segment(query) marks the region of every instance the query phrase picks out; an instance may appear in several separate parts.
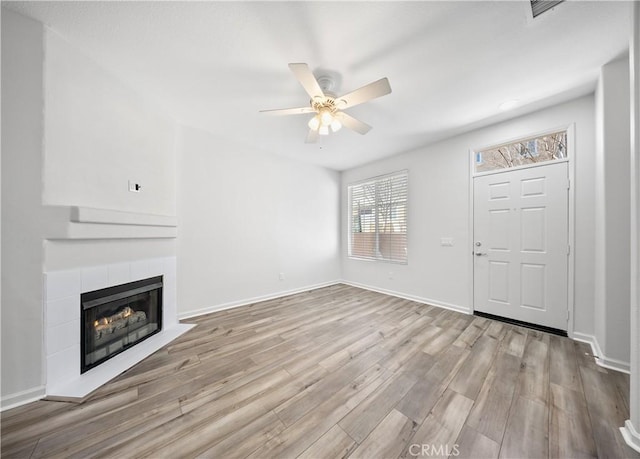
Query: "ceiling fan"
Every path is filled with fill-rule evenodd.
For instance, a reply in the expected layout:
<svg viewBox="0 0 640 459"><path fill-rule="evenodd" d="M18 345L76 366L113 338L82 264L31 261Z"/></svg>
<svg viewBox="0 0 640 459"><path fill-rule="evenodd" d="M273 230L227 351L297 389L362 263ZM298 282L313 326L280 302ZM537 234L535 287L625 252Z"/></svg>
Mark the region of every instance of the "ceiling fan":
<svg viewBox="0 0 640 459"><path fill-rule="evenodd" d="M310 105L306 107L269 110L264 110L260 112L275 115L315 114L308 122L309 130L305 143L315 143L320 135L328 135L330 131L336 133L343 125L352 130L364 135L370 130L370 126L356 119L343 111L347 109L371 100L391 93L391 88L387 78L383 78L337 98L331 91L333 84L331 77L315 77L306 63L290 63L289 67L310 97Z"/></svg>

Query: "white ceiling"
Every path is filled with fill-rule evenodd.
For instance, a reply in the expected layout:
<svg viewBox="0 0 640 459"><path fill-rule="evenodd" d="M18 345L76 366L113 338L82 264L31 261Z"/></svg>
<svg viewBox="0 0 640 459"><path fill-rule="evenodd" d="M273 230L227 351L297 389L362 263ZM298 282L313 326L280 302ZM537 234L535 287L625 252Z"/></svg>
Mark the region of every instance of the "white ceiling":
<svg viewBox="0 0 640 459"><path fill-rule="evenodd" d="M631 2L565 2L533 21L528 1L491 2L92 2L3 2L8 8L42 21L131 86L148 97L180 123L204 129L265 153L276 153L341 171L379 158L411 150L443 138L511 116L592 92L601 66L628 50ZM352 115L374 127L365 137L343 128L314 145L304 144L309 115L276 117L259 114L258 110L306 106L309 98L286 66L291 62L306 62L317 73L324 69L338 74L341 80L336 92L341 95L382 77L389 77L393 93L349 110ZM509 99L519 99L521 106L508 113L500 112L497 105Z"/></svg>

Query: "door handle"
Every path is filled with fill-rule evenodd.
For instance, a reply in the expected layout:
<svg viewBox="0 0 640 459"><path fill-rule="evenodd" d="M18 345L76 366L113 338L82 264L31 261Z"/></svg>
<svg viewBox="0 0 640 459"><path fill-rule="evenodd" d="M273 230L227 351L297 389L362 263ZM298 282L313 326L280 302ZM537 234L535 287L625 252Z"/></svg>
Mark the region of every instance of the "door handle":
<svg viewBox="0 0 640 459"><path fill-rule="evenodd" d="M478 256L482 256L487 255L487 253L475 252L475 255Z"/></svg>

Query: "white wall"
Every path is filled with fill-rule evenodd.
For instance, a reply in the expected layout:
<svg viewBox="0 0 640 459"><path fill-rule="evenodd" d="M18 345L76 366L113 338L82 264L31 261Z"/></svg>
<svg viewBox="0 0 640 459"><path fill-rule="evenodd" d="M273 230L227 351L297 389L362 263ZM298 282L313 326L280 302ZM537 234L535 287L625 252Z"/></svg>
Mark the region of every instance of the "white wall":
<svg viewBox="0 0 640 459"><path fill-rule="evenodd" d="M339 173L259 152L243 150L201 130L185 128L181 131L178 192L179 225L178 248L178 309L182 317L246 302L252 299L268 297L338 280L340 276L339 256ZM278 280L281 272L285 280Z"/></svg>
<svg viewBox="0 0 640 459"><path fill-rule="evenodd" d="M630 268L630 220L629 216L630 194L630 153L629 62L626 56L602 67L596 95L596 196L595 205L596 209L595 270L595 334L604 362L615 366L617 362L628 363L630 346L629 336Z"/></svg>
<svg viewBox="0 0 640 459"><path fill-rule="evenodd" d="M407 265L370 262L350 259L346 256L348 219L342 218L342 254L343 278L350 282L404 295L434 304L447 306L467 311L471 311L471 239L469 189L469 150L575 123L575 216L577 231L575 237L575 330L587 334L593 334L593 261L594 109L594 96L587 96L566 103L471 132L412 152L396 156L344 172L342 176L342 216L348 213L347 186L351 182L402 169L409 169L409 212L408 216L409 260ZM440 237L453 237L454 247L440 247Z"/></svg>
<svg viewBox="0 0 640 459"><path fill-rule="evenodd" d="M13 403L38 396L43 392L42 355L43 328L42 317L42 259L39 221L41 198L42 139L43 131L42 109L43 97L42 83L43 71L43 26L32 20L3 9L2 14L2 221L2 344L1 357L2 403Z"/></svg>
<svg viewBox="0 0 640 459"><path fill-rule="evenodd" d="M175 124L168 118L159 114L152 105L54 32L46 29L45 72L45 120L44 205L73 205L166 215L176 215L175 175L176 159L174 150ZM144 186L141 193L128 192L128 180L138 181Z"/></svg>
<svg viewBox="0 0 640 459"><path fill-rule="evenodd" d="M2 16L2 159L2 407L42 395L44 376L42 278L45 271L69 269L154 258L176 256L176 242L170 239L104 240L47 240L47 221L43 205L81 206L151 214L176 215L176 176L175 123L106 70L40 23L3 9ZM132 178L143 185L142 193L129 193L128 182Z"/></svg>
<svg viewBox="0 0 640 459"><path fill-rule="evenodd" d="M631 297L630 305L631 309L630 321L631 335L631 365L630 388L630 418L627 422L628 436L627 443L635 445L636 450L640 450L640 245L639 241L640 223L640 4L636 1L633 8L633 23L630 41L630 58L631 132L631 152L630 156L631 172L631 223L630 227L631 267L630 285Z"/></svg>
<svg viewBox="0 0 640 459"><path fill-rule="evenodd" d="M45 105L44 110L45 126L43 178L44 182L42 200L45 205L73 205L161 215L176 215L176 123L158 111L155 106L53 31L45 29ZM75 268L158 257L175 256L175 240L102 240L88 241L48 240L44 242L44 255L45 271ZM142 183L142 193L133 193L128 191L128 180Z"/></svg>

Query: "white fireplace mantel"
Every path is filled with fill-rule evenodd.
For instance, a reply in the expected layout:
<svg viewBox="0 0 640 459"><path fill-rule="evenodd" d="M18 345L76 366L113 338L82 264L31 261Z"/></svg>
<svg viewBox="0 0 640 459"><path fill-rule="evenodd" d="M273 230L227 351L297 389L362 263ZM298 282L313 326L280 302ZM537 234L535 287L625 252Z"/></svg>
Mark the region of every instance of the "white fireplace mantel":
<svg viewBox="0 0 640 459"><path fill-rule="evenodd" d="M127 239L150 238L175 238L177 234L177 217L169 216L84 207L80 206L43 206L43 216L46 221L44 238L51 240L84 239Z"/></svg>

